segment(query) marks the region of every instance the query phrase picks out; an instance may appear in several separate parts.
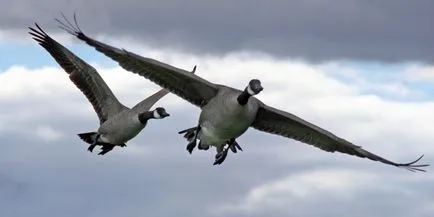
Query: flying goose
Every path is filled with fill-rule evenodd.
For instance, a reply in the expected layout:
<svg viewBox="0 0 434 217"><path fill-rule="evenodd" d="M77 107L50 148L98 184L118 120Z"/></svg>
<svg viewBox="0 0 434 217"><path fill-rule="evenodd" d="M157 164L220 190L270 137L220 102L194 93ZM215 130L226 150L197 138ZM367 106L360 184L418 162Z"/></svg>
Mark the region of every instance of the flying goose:
<svg viewBox="0 0 434 217"><path fill-rule="evenodd" d="M215 146L217 150L215 164L222 163L227 155L226 142L239 137L250 127L266 132L286 137L307 144L314 146L328 152L339 152L384 163L413 171L425 171L422 167L430 166L426 164L416 164L423 156L409 163L396 163L374 154L358 146L292 114L267 105L253 96L264 90L259 79L252 79L242 91L223 85L212 83L198 76L181 69L150 58L146 58L124 49L119 49L103 43L89 37L80 30L74 14L75 27L64 17L69 26L57 19L63 29L112 59L125 69L146 78L177 95L187 101L201 108L198 126L179 132L184 133L190 142L187 146L187 150L192 150L196 145L196 139L200 140L199 147L205 149L211 146Z"/></svg>
<svg viewBox="0 0 434 217"><path fill-rule="evenodd" d="M161 119L170 116L163 107L159 107L152 111L148 110L159 100L170 92L166 89L162 89L140 102L131 109L121 104L102 78L95 69L52 38L48 35L35 23L38 30L31 27L29 34L45 49L46 49L55 60L69 75L70 80L78 87L92 105L100 120L100 126L97 132L92 132L77 134L81 139L90 145L88 149L91 153L97 145L103 146L99 155L103 155L110 151L116 146L125 147L125 143L136 136L146 125L149 119Z"/></svg>

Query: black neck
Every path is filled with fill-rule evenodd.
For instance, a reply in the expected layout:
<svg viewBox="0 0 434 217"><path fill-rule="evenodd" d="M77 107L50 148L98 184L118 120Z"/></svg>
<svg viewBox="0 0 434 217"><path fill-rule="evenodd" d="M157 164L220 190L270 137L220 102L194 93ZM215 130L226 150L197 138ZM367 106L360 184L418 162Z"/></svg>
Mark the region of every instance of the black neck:
<svg viewBox="0 0 434 217"><path fill-rule="evenodd" d="M145 124L146 124L148 120L154 118L153 111L148 111L146 112L140 113L138 116L138 118L140 122L140 123Z"/></svg>
<svg viewBox="0 0 434 217"><path fill-rule="evenodd" d="M241 105L246 105L248 101L248 99L252 96L248 93L247 89L247 87L237 98L238 103Z"/></svg>

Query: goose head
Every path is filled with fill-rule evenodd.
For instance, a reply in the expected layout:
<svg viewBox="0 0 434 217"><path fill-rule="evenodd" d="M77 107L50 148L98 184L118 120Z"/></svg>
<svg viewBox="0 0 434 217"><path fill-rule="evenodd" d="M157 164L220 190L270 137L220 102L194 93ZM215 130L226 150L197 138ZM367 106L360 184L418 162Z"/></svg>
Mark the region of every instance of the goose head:
<svg viewBox="0 0 434 217"><path fill-rule="evenodd" d="M245 92L246 90L248 94L252 96L257 94L261 92L263 89L262 85L261 84L260 80L256 79L252 79L247 86Z"/></svg>
<svg viewBox="0 0 434 217"><path fill-rule="evenodd" d="M153 112L153 118L158 119L160 119L170 116L163 107L157 107Z"/></svg>
<svg viewBox="0 0 434 217"><path fill-rule="evenodd" d="M248 101L251 96L259 94L263 89L260 80L256 79L252 79L244 90L244 91L241 92L237 98L238 103L243 106L244 105L246 105Z"/></svg>
<svg viewBox="0 0 434 217"><path fill-rule="evenodd" d="M149 119L162 119L166 117L170 116L163 107L159 107L154 110L143 112L138 115L138 119L142 124L146 124Z"/></svg>

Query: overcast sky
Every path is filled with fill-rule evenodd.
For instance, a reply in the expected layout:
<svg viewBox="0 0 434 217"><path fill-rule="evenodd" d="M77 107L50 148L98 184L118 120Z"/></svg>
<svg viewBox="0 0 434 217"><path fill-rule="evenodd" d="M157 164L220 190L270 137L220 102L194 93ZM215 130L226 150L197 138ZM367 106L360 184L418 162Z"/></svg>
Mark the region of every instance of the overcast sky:
<svg viewBox="0 0 434 217"><path fill-rule="evenodd" d="M58 31L52 18L59 17L61 11L70 16L76 11L82 29L91 33L101 33L119 36L130 36L158 47L166 46L200 54L200 53L223 54L241 49L267 52L278 57L292 57L301 58L311 61L322 61L342 59L397 62L404 61L422 61L431 63L434 59L434 30L432 26L432 13L434 2L430 0L420 0L416 1L400 0L268 0L209 1L195 0L180 1L176 0L128 0L124 1L104 0L61 0L57 1L47 0L34 1L22 0L7 3L3 0L6 7L0 8L0 28L22 29L35 21L39 21Z"/></svg>
<svg viewBox="0 0 434 217"><path fill-rule="evenodd" d="M95 67L123 104L131 106L159 89L156 85L141 77L120 68L112 61L86 45L66 35L56 27L52 17L60 17L60 10L70 17L75 10L78 14L79 23L85 32L106 42L187 70L197 65L196 74L210 81L242 89L251 78L261 79L264 89L257 97L267 104L295 114L379 155L398 162L410 161L425 153L422 163L434 163L434 126L434 68L431 63L433 34L428 25L433 7L431 2L422 0L411 4L407 1L310 0L306 1L246 1L211 3L197 1L149 1L145 4L140 1L30 1L1 2L0 17L0 166L0 217L50 216L79 217L195 216L256 217L333 217L337 216L372 217L432 217L434 210L434 176L430 167L427 173L414 173L372 161L337 153L328 153L302 143L250 129L238 140L244 151L236 154L230 153L222 166L212 166L215 150L196 151L190 156L185 149L187 142L177 131L196 125L200 110L170 93L154 106L164 106L171 117L161 120L154 120L124 148L116 148L105 156L88 153L87 146L75 134L96 130L99 122L90 104L48 53L30 39L26 28L36 22L57 40Z"/></svg>

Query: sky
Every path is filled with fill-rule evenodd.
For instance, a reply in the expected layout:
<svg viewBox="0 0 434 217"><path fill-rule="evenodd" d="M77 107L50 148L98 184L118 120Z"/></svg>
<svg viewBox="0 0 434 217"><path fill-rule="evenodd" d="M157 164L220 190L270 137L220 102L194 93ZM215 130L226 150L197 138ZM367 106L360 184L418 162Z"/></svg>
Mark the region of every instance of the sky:
<svg viewBox="0 0 434 217"><path fill-rule="evenodd" d="M191 156L185 149L187 142L176 132L196 125L200 109L169 93L155 105L165 107L171 117L151 121L143 131L123 148L117 148L102 157L87 151L87 146L76 134L97 130L99 121L90 104L48 53L29 36L27 27L36 22L51 36L96 68L121 102L131 107L160 88L153 83L121 68L113 61L57 28L53 18L60 18L62 10L69 18L76 11L80 28L90 36L107 43L188 70L197 65L196 74L210 81L241 89L253 78L261 79L264 90L256 97L269 105L292 113L385 158L399 162L411 161L424 154L423 163L434 163L434 128L430 120L434 120L434 66L433 31L430 24L434 2L425 0L415 2L396 0L373 1L369 0L239 1L204 1L190 0L182 2L170 0L82 1L19 0L11 2L0 1L5 7L0 8L0 177L0 217L44 216L87 217L185 216L240 217L290 216L299 217L366 216L429 217L434 213L434 176L430 167L426 173L416 173L340 153L329 153L302 143L250 129L237 140L244 150L236 154L230 153L223 165L213 166L215 151L194 151Z"/></svg>

